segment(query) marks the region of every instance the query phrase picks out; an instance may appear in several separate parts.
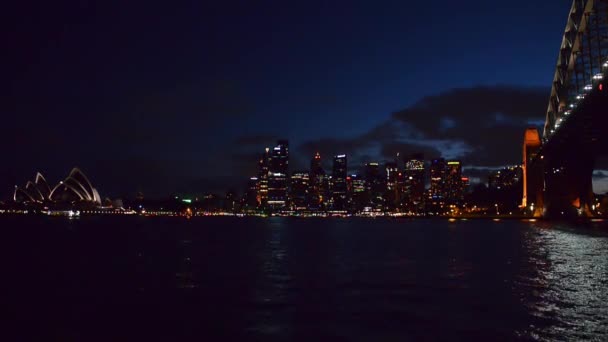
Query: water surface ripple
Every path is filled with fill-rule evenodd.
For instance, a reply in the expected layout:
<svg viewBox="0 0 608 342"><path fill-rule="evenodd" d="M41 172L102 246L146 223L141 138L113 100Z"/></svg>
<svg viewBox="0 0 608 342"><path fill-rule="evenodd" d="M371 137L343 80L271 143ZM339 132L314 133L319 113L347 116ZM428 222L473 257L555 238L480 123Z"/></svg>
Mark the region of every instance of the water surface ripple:
<svg viewBox="0 0 608 342"><path fill-rule="evenodd" d="M581 226L542 222L471 220L466 221L381 219L202 218L86 217L75 220L40 217L1 217L3 286L9 312L15 323L10 326L27 339L71 341L146 340L293 340L330 339L339 341L480 340L526 340L567 341L584 339L607 340L608 332L608 227L600 223Z"/></svg>

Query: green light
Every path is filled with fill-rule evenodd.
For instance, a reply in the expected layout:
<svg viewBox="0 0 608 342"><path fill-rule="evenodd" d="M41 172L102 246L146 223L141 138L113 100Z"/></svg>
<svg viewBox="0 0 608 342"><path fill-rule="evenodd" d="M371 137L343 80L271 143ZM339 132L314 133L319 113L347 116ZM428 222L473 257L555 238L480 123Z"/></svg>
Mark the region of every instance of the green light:
<svg viewBox="0 0 608 342"><path fill-rule="evenodd" d="M182 202L187 203L192 203L192 200L190 199L182 199Z"/></svg>
<svg viewBox="0 0 608 342"><path fill-rule="evenodd" d="M448 162L448 165L459 165L460 163L461 162L453 161L452 162Z"/></svg>

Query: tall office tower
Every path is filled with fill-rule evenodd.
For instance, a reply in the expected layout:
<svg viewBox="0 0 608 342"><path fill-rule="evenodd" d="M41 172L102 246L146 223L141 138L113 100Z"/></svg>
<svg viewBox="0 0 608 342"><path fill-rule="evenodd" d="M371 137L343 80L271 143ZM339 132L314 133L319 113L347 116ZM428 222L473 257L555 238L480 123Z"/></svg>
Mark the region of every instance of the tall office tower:
<svg viewBox="0 0 608 342"><path fill-rule="evenodd" d="M322 174L326 174L322 166L321 161L321 157L319 153L317 152L313 158L311 159L310 168L310 176Z"/></svg>
<svg viewBox="0 0 608 342"><path fill-rule="evenodd" d="M258 205L263 208L267 207L268 195L268 185L269 171L271 156L269 152L269 148L266 148L264 154L260 158L258 165L258 193L257 197Z"/></svg>
<svg viewBox="0 0 608 342"><path fill-rule="evenodd" d="M333 179L332 175L327 175L324 179L323 186L322 190L323 204L324 209L332 209L334 204L333 199Z"/></svg>
<svg viewBox="0 0 608 342"><path fill-rule="evenodd" d="M380 168L378 163L374 162L369 162L364 165L364 169L366 185L366 190L369 194L370 200L370 205L373 210L384 210L384 194L386 190L386 185L384 180L380 173Z"/></svg>
<svg viewBox="0 0 608 342"><path fill-rule="evenodd" d="M445 186L446 200L447 204L460 204L463 200L462 175L462 166L460 161L447 161L447 170Z"/></svg>
<svg viewBox="0 0 608 342"><path fill-rule="evenodd" d="M349 200L351 210L357 212L361 211L367 206L369 206L370 199L368 193L366 189L366 183L364 178L356 174L350 175L350 180L351 186Z"/></svg>
<svg viewBox="0 0 608 342"><path fill-rule="evenodd" d="M438 158L431 161L430 169L431 185L430 183L429 199L434 203L442 205L444 204L447 196L446 193L447 164L443 158Z"/></svg>
<svg viewBox="0 0 608 342"><path fill-rule="evenodd" d="M311 160L310 166L309 183L310 184L308 205L310 210L318 210L322 208L322 205L325 200L324 197L326 177L325 172L322 166L321 161L321 157L318 151Z"/></svg>
<svg viewBox="0 0 608 342"><path fill-rule="evenodd" d="M283 208L287 205L288 197L288 181L289 159L289 155L288 140L279 140L276 147L273 147L270 162L268 184L268 204L273 209L279 209Z"/></svg>
<svg viewBox="0 0 608 342"><path fill-rule="evenodd" d="M386 180L386 190L384 196L386 206L388 210L393 211L397 208L400 199L399 192L399 175L398 164L395 162L389 162L385 164Z"/></svg>
<svg viewBox="0 0 608 342"><path fill-rule="evenodd" d="M424 158L422 154L415 154L405 161L404 180L405 185L404 189L405 205L408 210L414 211L418 211L423 208L425 187L425 173Z"/></svg>
<svg viewBox="0 0 608 342"><path fill-rule="evenodd" d="M309 187L309 173L304 171L299 172L294 172L290 179L290 201L293 209L299 211L308 209Z"/></svg>
<svg viewBox="0 0 608 342"><path fill-rule="evenodd" d="M333 204L332 209L341 211L346 210L347 206L347 184L346 180L347 176L347 156L344 154L334 156L332 172L332 200Z"/></svg>

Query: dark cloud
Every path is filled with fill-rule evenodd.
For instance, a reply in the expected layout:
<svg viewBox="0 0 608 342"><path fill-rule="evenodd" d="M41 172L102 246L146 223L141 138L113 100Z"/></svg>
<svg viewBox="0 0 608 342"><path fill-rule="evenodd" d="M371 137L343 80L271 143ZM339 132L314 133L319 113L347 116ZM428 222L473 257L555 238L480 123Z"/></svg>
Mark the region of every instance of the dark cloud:
<svg viewBox="0 0 608 342"><path fill-rule="evenodd" d="M467 163L475 165L496 166L517 163L521 160L521 141L525 130L531 123L543 119L547 101L547 90L543 88L528 88L508 86L486 86L480 87L455 89L437 95L426 97L410 107L394 113L391 118L413 128L427 139L438 139L450 141L458 141L470 147L470 153L463 153L463 160Z"/></svg>
<svg viewBox="0 0 608 342"><path fill-rule="evenodd" d="M481 86L472 88L458 88L437 95L425 97L409 108L394 113L393 117L398 120L404 121L431 136L437 136L442 119L449 119L454 121L454 125L444 131L448 132L459 132L459 129L466 129L470 133L472 128L487 127L498 125L517 125L522 122L543 117L548 99L547 88L527 88L508 86Z"/></svg>
<svg viewBox="0 0 608 342"><path fill-rule="evenodd" d="M352 138L325 138L307 141L300 145L296 150L299 155L309 158L316 152L320 152L329 168L332 155L343 153L349 154L349 164L354 168L367 161L381 161L392 160L398 151L405 156L415 153L423 153L426 160L441 156L447 158L461 159L471 177L485 178L493 168L519 163L521 159L521 142L525 129L533 122L541 120L543 116L547 98L546 89L500 86L456 89L425 98L408 108L394 113L390 120L371 128L368 132Z"/></svg>

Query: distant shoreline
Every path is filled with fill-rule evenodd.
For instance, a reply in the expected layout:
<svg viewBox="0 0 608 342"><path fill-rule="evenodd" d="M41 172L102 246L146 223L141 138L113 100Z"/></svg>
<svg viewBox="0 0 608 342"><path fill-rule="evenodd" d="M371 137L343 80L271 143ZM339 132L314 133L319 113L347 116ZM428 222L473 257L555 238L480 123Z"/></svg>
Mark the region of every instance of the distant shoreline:
<svg viewBox="0 0 608 342"><path fill-rule="evenodd" d="M137 213L132 211L128 212L92 212L64 211L52 213L37 212L33 212L26 210L0 210L0 217L5 217L9 216L14 217L24 216L31 217L65 217L74 218L97 217L116 217L127 216L132 217L155 218L167 217L180 218L215 218L219 217L228 218L250 218L273 219L277 218L300 219L385 219L408 220L446 220L454 222L458 221L477 220L490 220L494 221L509 220L518 220L531 222L542 221L549 221L554 222L558 221L571 222L601 222L608 219L601 217L570 217L558 218L536 217L517 215L468 215L464 216L422 215L347 215L349 214L341 215L321 214L315 215L259 215L224 213L198 213L189 215L181 212L159 212Z"/></svg>

